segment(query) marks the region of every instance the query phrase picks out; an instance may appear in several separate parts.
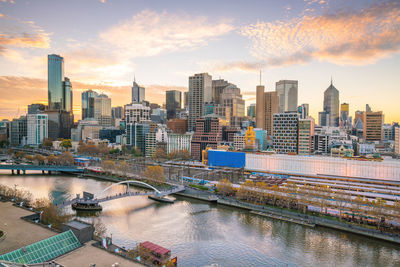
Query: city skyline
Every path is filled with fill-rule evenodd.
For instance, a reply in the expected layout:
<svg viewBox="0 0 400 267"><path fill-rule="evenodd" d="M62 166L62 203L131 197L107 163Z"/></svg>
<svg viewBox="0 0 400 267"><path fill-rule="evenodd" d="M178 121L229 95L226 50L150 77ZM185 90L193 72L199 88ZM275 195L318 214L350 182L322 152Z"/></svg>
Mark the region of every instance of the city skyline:
<svg viewBox="0 0 400 267"><path fill-rule="evenodd" d="M319 111L323 110L323 92L329 86L331 74L335 85L340 93L340 103L350 103L350 117L357 110L364 110L367 103L376 111L384 111L386 123L400 120L400 113L395 102L400 95L398 88L400 80L396 72L400 61L398 32L400 9L398 1L359 1L355 4L344 1L284 1L279 3L254 1L246 6L240 4L229 6L219 3L224 9L207 10L197 7L194 14L190 3L175 1L165 6L160 2L152 4L141 2L90 1L80 5L73 1L68 7L62 3L5 1L1 3L0 21L1 29L0 54L0 92L8 96L0 100L0 118L12 118L22 114L29 103L47 103L47 55L55 53L65 57L65 75L71 79L74 96L74 113L79 117L81 110L81 92L92 88L112 97L112 106L121 106L128 103L134 74L139 85L146 87L146 97L150 102L165 103L165 91L170 90L188 91L188 77L196 73L208 72L215 79L222 78L237 85L241 90L247 106L255 102L256 87L259 83L259 69L263 71L262 82L266 87L266 92L275 90L275 82L282 80L298 80L298 104L310 103L310 114L317 120ZM61 19L70 12L76 13L77 19L68 27ZM325 31L318 30L312 33L311 29L317 24L325 26ZM104 21L97 23L89 23L99 15L104 15ZM51 9L66 10L42 16ZM93 14L84 15L87 9L93 9ZM291 37L295 32L297 37Z"/></svg>

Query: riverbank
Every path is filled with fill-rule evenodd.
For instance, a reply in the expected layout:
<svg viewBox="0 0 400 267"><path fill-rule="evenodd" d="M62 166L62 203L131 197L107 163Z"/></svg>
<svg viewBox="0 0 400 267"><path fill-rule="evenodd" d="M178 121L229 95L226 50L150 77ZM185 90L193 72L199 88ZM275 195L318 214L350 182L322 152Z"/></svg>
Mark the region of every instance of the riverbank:
<svg viewBox="0 0 400 267"><path fill-rule="evenodd" d="M391 235L383 233L377 230L371 229L341 221L337 221L333 219L324 218L317 216L296 212L269 206L263 206L247 203L226 197L224 198L219 197L217 201L218 204L247 210L254 213L255 212L259 215L263 215L271 218L286 221L303 225L314 226L320 226L342 231L374 238L394 243L400 244L400 236L396 235ZM207 192L190 188L184 192L176 193L175 195L186 197L209 202L215 202L212 196L216 196L215 194L211 194Z"/></svg>

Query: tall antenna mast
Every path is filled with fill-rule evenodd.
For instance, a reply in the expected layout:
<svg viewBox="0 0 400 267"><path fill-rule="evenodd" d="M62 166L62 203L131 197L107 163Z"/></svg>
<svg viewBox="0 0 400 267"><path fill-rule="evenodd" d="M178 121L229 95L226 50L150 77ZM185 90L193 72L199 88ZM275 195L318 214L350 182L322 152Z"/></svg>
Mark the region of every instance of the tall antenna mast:
<svg viewBox="0 0 400 267"><path fill-rule="evenodd" d="M262 81L261 83L262 79L262 70L260 70L260 81L259 85L261 85Z"/></svg>

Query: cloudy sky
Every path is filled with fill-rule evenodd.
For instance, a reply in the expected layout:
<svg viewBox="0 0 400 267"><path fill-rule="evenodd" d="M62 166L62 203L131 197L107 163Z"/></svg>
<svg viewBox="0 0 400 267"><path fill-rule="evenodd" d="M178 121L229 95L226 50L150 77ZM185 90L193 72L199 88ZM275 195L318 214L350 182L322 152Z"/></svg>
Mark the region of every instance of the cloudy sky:
<svg viewBox="0 0 400 267"><path fill-rule="evenodd" d="M11 118L25 113L27 104L35 102L47 103L47 54L55 53L65 57L65 74L72 80L74 92L74 112L80 117L80 94L83 90L95 89L110 95L113 107L130 102L130 86L135 75L138 83L146 87L146 99L152 102L165 103L165 90L174 89L187 90L189 74L208 72L215 78L221 77L241 87L246 104L255 103L255 88L259 81L259 69L263 71L262 82L268 90L274 90L276 81L283 79L294 79L299 81L299 103L309 103L312 115L317 118L318 111L322 110L323 92L329 85L332 76L334 84L340 91L340 101L350 103L351 111L364 110L366 102L375 110L384 110L386 122L400 121L400 0L387 1L361 0L356 1L310 0L242 0L205 0L201 1L179 0L142 0L47 0L0 0L0 118Z"/></svg>

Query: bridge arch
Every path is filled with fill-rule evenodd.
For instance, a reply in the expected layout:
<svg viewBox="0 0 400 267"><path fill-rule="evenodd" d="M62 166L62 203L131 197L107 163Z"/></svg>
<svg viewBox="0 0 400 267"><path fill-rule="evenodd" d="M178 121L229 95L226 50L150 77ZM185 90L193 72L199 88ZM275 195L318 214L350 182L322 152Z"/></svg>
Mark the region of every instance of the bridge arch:
<svg viewBox="0 0 400 267"><path fill-rule="evenodd" d="M123 184L137 184L142 185L146 187L155 191L157 195L158 194L163 194L158 189L151 185L144 182L139 181L135 180L126 180L128 181L123 181L116 183L113 184L109 186L103 190L98 194L96 195L95 199L97 199L101 196L107 191L111 188L118 185Z"/></svg>

